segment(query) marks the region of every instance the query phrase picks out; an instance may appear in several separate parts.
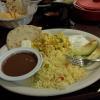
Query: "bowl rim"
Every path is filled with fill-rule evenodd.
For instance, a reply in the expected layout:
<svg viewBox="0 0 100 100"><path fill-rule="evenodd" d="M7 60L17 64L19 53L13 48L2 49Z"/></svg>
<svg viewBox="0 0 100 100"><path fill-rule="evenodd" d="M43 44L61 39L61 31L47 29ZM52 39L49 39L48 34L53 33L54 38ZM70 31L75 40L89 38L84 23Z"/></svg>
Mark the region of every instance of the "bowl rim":
<svg viewBox="0 0 100 100"><path fill-rule="evenodd" d="M36 73L41 67L43 62L43 58L41 53L36 49L30 48L21 47L19 48L15 48L8 51L0 57L0 78L1 78L7 81L18 81L26 79L30 77L35 74L36 74ZM32 70L25 74L20 76L10 76L5 74L2 70L2 65L1 67L2 63L6 60L6 58L13 54L17 54L22 52L30 52L36 55L37 59L38 59L38 61L36 65Z"/></svg>

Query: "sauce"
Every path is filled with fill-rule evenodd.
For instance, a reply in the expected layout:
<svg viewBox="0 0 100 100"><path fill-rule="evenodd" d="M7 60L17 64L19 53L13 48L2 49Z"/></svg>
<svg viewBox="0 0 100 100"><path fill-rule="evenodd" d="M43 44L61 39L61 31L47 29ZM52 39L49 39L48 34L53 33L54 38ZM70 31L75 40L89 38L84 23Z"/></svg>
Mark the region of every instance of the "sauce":
<svg viewBox="0 0 100 100"><path fill-rule="evenodd" d="M20 76L26 74L32 70L36 65L37 64L37 60L38 60L35 54L31 53L27 52L29 53L20 53L14 54L9 57L3 62L2 67L2 71L7 75L16 77L14 76Z"/></svg>
<svg viewBox="0 0 100 100"><path fill-rule="evenodd" d="M50 16L59 16L59 12L48 12L43 15Z"/></svg>

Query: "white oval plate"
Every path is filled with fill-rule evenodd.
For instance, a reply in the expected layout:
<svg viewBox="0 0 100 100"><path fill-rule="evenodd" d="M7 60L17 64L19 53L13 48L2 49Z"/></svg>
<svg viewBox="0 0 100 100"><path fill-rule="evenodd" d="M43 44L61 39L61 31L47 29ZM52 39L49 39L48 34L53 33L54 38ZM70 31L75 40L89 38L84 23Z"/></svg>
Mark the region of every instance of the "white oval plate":
<svg viewBox="0 0 100 100"><path fill-rule="evenodd" d="M90 74L86 77L80 81L78 81L78 82L66 87L64 90L47 89L39 89L33 88L24 81L23 84L15 83L11 83L0 79L0 85L8 90L9 90L13 92L26 95L35 96L52 96L64 94L70 93L76 91L77 91L86 87L92 84L98 80L100 79L100 67L98 67L98 68L90 72ZM44 32L48 32L53 34L54 32L54 34L58 32L63 32L67 35L82 35L89 39L96 39L99 43L100 45L100 38L93 35L89 33L77 30L69 29L47 29L49 30L44 30ZM7 48L6 46L3 46L0 51L0 54L4 54L2 53L4 52L8 49Z"/></svg>

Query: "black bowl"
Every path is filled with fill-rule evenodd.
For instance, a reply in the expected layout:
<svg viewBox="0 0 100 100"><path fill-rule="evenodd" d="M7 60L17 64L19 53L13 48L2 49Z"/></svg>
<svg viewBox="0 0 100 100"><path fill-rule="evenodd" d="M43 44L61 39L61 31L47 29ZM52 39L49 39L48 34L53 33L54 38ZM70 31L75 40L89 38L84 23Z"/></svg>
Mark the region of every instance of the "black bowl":
<svg viewBox="0 0 100 100"><path fill-rule="evenodd" d="M41 25L46 28L53 28L57 27L55 28L60 27L69 27L70 26L69 19L69 5L62 3L47 3L49 4L45 4L39 5L38 9L36 13L36 17L40 25Z"/></svg>

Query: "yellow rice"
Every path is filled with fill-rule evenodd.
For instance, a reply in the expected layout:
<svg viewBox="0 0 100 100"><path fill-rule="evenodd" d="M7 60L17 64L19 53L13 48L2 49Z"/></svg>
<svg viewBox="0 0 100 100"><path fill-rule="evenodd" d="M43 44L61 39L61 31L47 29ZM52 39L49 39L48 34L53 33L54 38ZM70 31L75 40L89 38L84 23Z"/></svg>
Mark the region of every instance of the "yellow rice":
<svg viewBox="0 0 100 100"><path fill-rule="evenodd" d="M43 33L39 38L33 41L33 48L37 48L43 55L44 61L42 68L38 71L34 77L32 77L32 83L33 87L40 88L51 88L62 89L67 86L78 81L83 78L86 74L87 73L85 69L81 67L70 64L66 59L66 54L71 55L72 53L70 46L71 47L70 41L69 43L68 37L66 37L63 33L59 33L55 35L50 34L46 33Z"/></svg>

